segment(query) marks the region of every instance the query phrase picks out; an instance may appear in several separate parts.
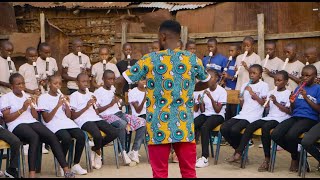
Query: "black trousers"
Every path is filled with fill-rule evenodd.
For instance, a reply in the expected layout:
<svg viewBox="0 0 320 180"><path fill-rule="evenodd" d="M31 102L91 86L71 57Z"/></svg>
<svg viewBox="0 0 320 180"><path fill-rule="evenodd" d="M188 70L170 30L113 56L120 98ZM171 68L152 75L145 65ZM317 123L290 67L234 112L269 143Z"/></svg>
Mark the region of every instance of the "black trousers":
<svg viewBox="0 0 320 180"><path fill-rule="evenodd" d="M298 160L299 156L299 154L297 150L298 144L300 141L299 137L301 134L307 132L318 122L313 120L305 118L297 117L292 117L280 123L273 131L271 135L272 140L276 142L279 145L286 150L291 153L291 156L292 160Z"/></svg>
<svg viewBox="0 0 320 180"><path fill-rule="evenodd" d="M81 128L82 129L88 132L92 135L94 143L95 146L91 149L95 151L98 150L99 150L104 146L112 141L116 138L117 138L119 133L119 129L116 128L109 124L105 121L103 120L99 120L101 121L90 121L85 123ZM103 138L101 135L100 130L104 132L106 135L107 136Z"/></svg>
<svg viewBox="0 0 320 180"><path fill-rule="evenodd" d="M37 148L40 144L40 142L44 142L49 144L55 157L56 157L59 163L62 168L67 167L68 167L62 148L56 135L52 132L46 127L42 124L38 122L34 122L36 123L25 124L25 123L19 125L13 130L13 134L15 134L20 140L29 144L28 156L29 170L30 171L35 171L35 166L37 155Z"/></svg>
<svg viewBox="0 0 320 180"><path fill-rule="evenodd" d="M0 139L6 142L10 145L11 158L10 159L10 168L18 168L18 163L19 155L18 157L20 147L22 144L22 143L18 137L6 129L0 127Z"/></svg>
<svg viewBox="0 0 320 180"><path fill-rule="evenodd" d="M317 141L320 139L320 123L318 123L310 129L305 135L301 142L301 144L306 150L309 153L318 161L320 162L320 153L316 146L315 146Z"/></svg>
<svg viewBox="0 0 320 180"><path fill-rule="evenodd" d="M75 138L76 140L75 150L74 159L74 164L78 164L80 161L81 157L85 144L85 136L83 131L79 128L74 128L70 129L62 129L58 131L55 133L58 138L61 142L62 148L65 156L66 158L67 153L72 142L72 138Z"/></svg>
<svg viewBox="0 0 320 180"><path fill-rule="evenodd" d="M202 152L202 156L206 158L210 157L209 156L209 146L210 136L212 129L213 129L224 122L224 120L223 116L219 115L215 115L207 116L202 114L195 118L194 122L195 130L201 132L201 138Z"/></svg>
<svg viewBox="0 0 320 180"><path fill-rule="evenodd" d="M240 119L236 119L232 118L232 119L225 121L222 125L220 130L222 135L229 144L235 149L237 149L240 143L241 137L242 137L241 130L247 127L250 123L246 120Z"/></svg>

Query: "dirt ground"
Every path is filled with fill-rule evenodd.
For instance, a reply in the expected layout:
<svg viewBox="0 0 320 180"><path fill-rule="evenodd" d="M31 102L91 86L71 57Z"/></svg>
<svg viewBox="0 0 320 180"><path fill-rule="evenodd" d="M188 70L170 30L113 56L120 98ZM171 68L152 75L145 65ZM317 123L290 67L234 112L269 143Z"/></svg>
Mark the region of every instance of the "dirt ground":
<svg viewBox="0 0 320 180"><path fill-rule="evenodd" d="M224 159L230 156L233 152L231 146L221 146L219 160L217 165L213 165L213 159L209 157L209 166L204 168L196 168L198 178L213 178L217 177L226 178L233 177L244 178L248 177L249 178L278 178L276 177L285 178L298 178L297 173L290 173L288 170L290 163L290 157L289 153L283 150L277 152L277 155L274 173L266 172L258 172L257 169L263 160L263 149L257 146L261 143L255 139L254 141L255 146L249 149L249 163L244 170L237 165L231 165L225 162ZM111 145L104 148L104 153L105 163L99 171L95 169L90 173L86 175L77 175L76 178L108 178L112 177L125 178L152 178L151 166L147 162L146 154L143 144L139 153L141 156L139 165L132 167L121 165L119 170L116 167L113 148ZM42 169L41 174L37 174L37 176L43 178L48 177L52 178L56 177L54 169L53 156L51 150L48 154L43 154ZM313 157L308 158L311 168L311 172L306 174L306 178L320 178L320 172L316 171L317 162ZM169 163L169 178L177 178L181 177L178 163ZM83 153L81 161L81 166L85 169L85 157ZM201 146L197 144L197 153L199 157L201 154ZM3 161L2 171L5 167L5 159ZM123 159L119 158L121 164Z"/></svg>

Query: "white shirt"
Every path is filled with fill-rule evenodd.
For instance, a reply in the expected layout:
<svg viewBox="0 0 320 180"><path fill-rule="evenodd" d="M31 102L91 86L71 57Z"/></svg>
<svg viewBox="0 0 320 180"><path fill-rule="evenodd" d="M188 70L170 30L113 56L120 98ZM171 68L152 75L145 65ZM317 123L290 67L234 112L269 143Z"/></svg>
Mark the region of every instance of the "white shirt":
<svg viewBox="0 0 320 180"><path fill-rule="evenodd" d="M248 121L251 123L262 118L264 107L261 105L255 100L253 100L249 92L246 89L245 92L244 90L247 85L248 83L244 83L241 88L240 94L244 91L244 93L243 96L244 100L243 104L242 109L239 113L239 114L232 118L239 119L243 119ZM269 91L268 86L268 84L262 81L257 82L259 83L249 85L252 89L253 92L260 98L267 97L268 91Z"/></svg>
<svg viewBox="0 0 320 180"><path fill-rule="evenodd" d="M194 98L194 102L198 102L199 104L198 100L198 96L200 95L201 97L202 95L204 91L204 90L200 91L194 91L194 95L193 93ZM194 118L198 117L201 113L202 114L200 110L200 109L199 107L198 111L194 111Z"/></svg>
<svg viewBox="0 0 320 180"><path fill-rule="evenodd" d="M84 94L82 94L77 91L70 95L70 106L74 111L78 112L87 106L88 101L90 100L93 94L92 92ZM88 110L87 110L80 116L76 119L74 121L81 129L82 125L89 121L99 121L102 119L96 113L92 105Z"/></svg>
<svg viewBox="0 0 320 180"><path fill-rule="evenodd" d="M103 67L103 63L99 62L95 64L92 67L92 75L96 78L96 82L98 85L103 84L104 84L103 79L102 81L104 71ZM112 63L108 62L107 64L106 62L106 70L111 70L115 73L115 77L117 78L120 77L120 73L116 65Z"/></svg>
<svg viewBox="0 0 320 180"><path fill-rule="evenodd" d="M55 114L51 120L47 124L43 119L42 121L44 125L54 133L62 129L67 129L78 128L78 125L72 120L67 117L63 108L64 105L63 105L61 106L60 106ZM38 100L38 108L43 110L49 113L55 108L58 103L60 95L55 96L51 96L51 95L47 93L41 95Z"/></svg>
<svg viewBox="0 0 320 180"><path fill-rule="evenodd" d="M226 106L225 106L227 102L227 93L225 89L218 85L217 84L217 87L214 91L210 91L210 89L208 88L205 90L209 91L212 97L215 102L223 104L221 111L219 113L215 112L214 108L213 108L211 99L206 95L205 94L203 100L205 107L205 112L202 113L207 116L216 115L220 115L224 117L225 117L225 112Z"/></svg>
<svg viewBox="0 0 320 180"><path fill-rule="evenodd" d="M63 58L62 63L62 67L64 68L68 68L68 73L67 71L68 76L76 78L78 74L82 73L81 72L80 67L79 57L73 53L71 53L69 54ZM88 56L82 53L81 55L82 65L84 67L87 69L91 68L91 65L90 60ZM78 87L75 81L68 81L67 86L70 89L78 89Z"/></svg>
<svg viewBox="0 0 320 180"><path fill-rule="evenodd" d="M36 62L37 66L37 67L39 74L43 74L43 79L46 79L47 78L46 67L46 60L44 60L39 57L38 57ZM48 58L49 60L48 75L50 76L54 74L54 72L58 71L58 69L57 64L55 59L51 57Z"/></svg>
<svg viewBox="0 0 320 180"><path fill-rule="evenodd" d="M132 104L132 103L137 101L139 105L141 104L144 98L146 92L141 91L136 87L134 88L128 92L128 101L130 104L130 105L132 111L132 115L139 116L145 114L146 114L146 101L144 104L143 108L140 113L137 113L133 105Z"/></svg>
<svg viewBox="0 0 320 180"><path fill-rule="evenodd" d="M290 74L298 78L301 76L302 69L305 65L301 62L298 60L292 63L288 62L284 70L288 72L288 74ZM294 91L297 86L298 88L298 84L291 79L289 77L288 86L287 84L286 89L291 90L289 91Z"/></svg>
<svg viewBox="0 0 320 180"><path fill-rule="evenodd" d="M241 86L246 82L249 82L249 73L242 65L241 61L243 57L244 54L240 54L242 55L237 56L235 65L239 70L240 65L242 66L239 71L237 79L236 90L240 90ZM244 60L244 61L247 65L247 67L249 67L254 64L258 64L261 65L261 60L259 56L255 53L253 52L250 56L246 56Z"/></svg>
<svg viewBox="0 0 320 180"><path fill-rule="evenodd" d="M274 59L269 59L267 63L266 67L270 72L274 74L278 72L279 71L281 71L284 63L282 60L277 57L272 58ZM266 74L268 73L263 72L262 76L265 83L266 81L267 85L268 83L269 89L274 89L275 85L274 84L274 78ZM264 59L263 58L261 65L265 65L264 64L266 60Z"/></svg>
<svg viewBox="0 0 320 180"><path fill-rule="evenodd" d="M115 90L116 90L114 86L112 86L110 90L107 90L103 87L101 87L96 90L95 89L94 95L97 99L97 105L101 107L105 106L111 103L112 100L114 96ZM118 106L116 102L113 106L107 109L99 114L101 116L105 116L107 115L114 114L120 111L119 107Z"/></svg>
<svg viewBox="0 0 320 180"><path fill-rule="evenodd" d="M9 71L8 61L2 57L0 55L0 81L4 82L9 83L10 72ZM0 86L0 93L5 94L12 91L10 90L12 89L3 86ZM15 73L16 72L16 68L14 62L11 60L12 73Z"/></svg>
<svg viewBox="0 0 320 180"><path fill-rule="evenodd" d="M275 105L274 104L272 100L270 100L269 102L270 108L269 113L266 117L260 118L263 120L275 120L279 122L280 123L285 120L290 118L291 116L288 114L284 112L280 111L280 109ZM289 97L291 93L291 91L289 90L284 90L286 91L278 92L280 91L275 91L273 95L276 97L277 102L286 107L290 107L290 104ZM272 91L271 90L268 94L268 98L270 96Z"/></svg>
<svg viewBox="0 0 320 180"><path fill-rule="evenodd" d="M25 85L27 89L34 90L39 88L37 79L35 73L34 66L27 63L26 63L19 67L19 73L23 76L25 81ZM41 77L45 74L40 74L38 69L40 68L36 67L39 74L38 74L40 79L44 79Z"/></svg>
<svg viewBox="0 0 320 180"><path fill-rule="evenodd" d="M313 64L316 68L317 70L317 77L320 78L320 61L317 62Z"/></svg>
<svg viewBox="0 0 320 180"><path fill-rule="evenodd" d="M1 97L0 102L0 107L1 111L3 111L7 109L10 109L10 113L13 113L21 109L22 108L24 103L30 96L27 93L25 96L21 97L16 96L13 92L9 92ZM29 124L31 123L38 122L32 115L30 105L26 111L25 111L13 121L8 123L6 123L8 127L8 129L11 133L15 128L15 127L23 123Z"/></svg>

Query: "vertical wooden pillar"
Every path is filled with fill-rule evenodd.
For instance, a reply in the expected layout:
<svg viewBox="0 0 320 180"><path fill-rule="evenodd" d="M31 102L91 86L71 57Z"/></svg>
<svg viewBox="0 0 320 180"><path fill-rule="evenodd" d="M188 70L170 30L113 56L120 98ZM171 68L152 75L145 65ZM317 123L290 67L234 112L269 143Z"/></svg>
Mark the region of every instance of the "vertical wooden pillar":
<svg viewBox="0 0 320 180"><path fill-rule="evenodd" d="M260 59L264 59L265 55L264 53L265 51L265 44L264 40L265 40L264 34L265 36L264 21L264 14L257 14L258 30L258 55L262 58Z"/></svg>
<svg viewBox="0 0 320 180"><path fill-rule="evenodd" d="M120 49L122 49L123 45L127 42L127 31L128 23L126 22L122 22L122 26L121 39L121 45ZM124 59L125 58L123 53L121 53L121 59Z"/></svg>
<svg viewBox="0 0 320 180"><path fill-rule="evenodd" d="M40 15L40 33L41 37L40 35L41 39L41 43L44 42L45 42L45 16L43 12L41 12Z"/></svg>
<svg viewBox="0 0 320 180"><path fill-rule="evenodd" d="M184 49L186 44L188 40L188 27L186 26L182 26L181 31L181 35L180 36L183 43L183 49Z"/></svg>

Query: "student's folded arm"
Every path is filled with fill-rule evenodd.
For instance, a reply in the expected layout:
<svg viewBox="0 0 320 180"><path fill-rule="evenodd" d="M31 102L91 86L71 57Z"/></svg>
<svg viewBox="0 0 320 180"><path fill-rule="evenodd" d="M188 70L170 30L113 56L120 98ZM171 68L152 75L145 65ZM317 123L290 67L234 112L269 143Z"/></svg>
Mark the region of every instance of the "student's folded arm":
<svg viewBox="0 0 320 180"><path fill-rule="evenodd" d="M7 109L2 111L3 117L5 122L8 123L12 122L18 118L24 111L22 108L17 111L12 113L10 113L10 109Z"/></svg>
<svg viewBox="0 0 320 180"><path fill-rule="evenodd" d="M280 110L281 111L285 113L290 115L291 113L291 108L289 107L284 106L277 102L275 103L274 103Z"/></svg>
<svg viewBox="0 0 320 180"><path fill-rule="evenodd" d="M298 84L300 83L300 79L297 77L290 74L288 74L290 79L292 80Z"/></svg>
<svg viewBox="0 0 320 180"><path fill-rule="evenodd" d="M42 115L45 122L47 123L51 121L57 112L58 108L59 108L58 105L50 112L50 113L46 111L42 112Z"/></svg>
<svg viewBox="0 0 320 180"><path fill-rule="evenodd" d="M5 87L10 88L11 84L10 86L10 83L5 83L7 82L0 81L0 86L4 86Z"/></svg>
<svg viewBox="0 0 320 180"><path fill-rule="evenodd" d="M320 104L319 103L315 103L311 100L309 98L305 98L306 101L312 108L313 109L319 113L320 113Z"/></svg>
<svg viewBox="0 0 320 180"><path fill-rule="evenodd" d="M205 112L205 104L203 102L199 104L200 111L201 113Z"/></svg>
<svg viewBox="0 0 320 180"><path fill-rule="evenodd" d="M115 104L111 101L110 103L104 106L100 107L99 106L96 110L99 112L97 113L101 113L108 109L114 105Z"/></svg>
<svg viewBox="0 0 320 180"><path fill-rule="evenodd" d="M87 106L81 110L77 112L73 109L71 111L71 119L75 120L76 119L82 115L87 109L88 111L88 106Z"/></svg>
<svg viewBox="0 0 320 180"><path fill-rule="evenodd" d="M68 68L66 67L64 68L62 68L62 78L67 81L76 81L76 78L74 77L70 77L67 72L68 72Z"/></svg>

